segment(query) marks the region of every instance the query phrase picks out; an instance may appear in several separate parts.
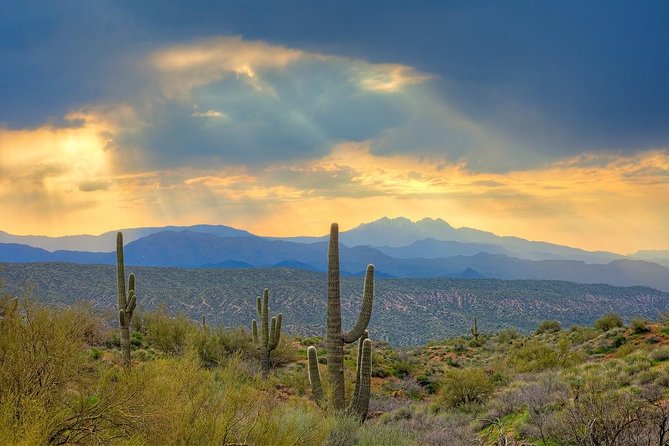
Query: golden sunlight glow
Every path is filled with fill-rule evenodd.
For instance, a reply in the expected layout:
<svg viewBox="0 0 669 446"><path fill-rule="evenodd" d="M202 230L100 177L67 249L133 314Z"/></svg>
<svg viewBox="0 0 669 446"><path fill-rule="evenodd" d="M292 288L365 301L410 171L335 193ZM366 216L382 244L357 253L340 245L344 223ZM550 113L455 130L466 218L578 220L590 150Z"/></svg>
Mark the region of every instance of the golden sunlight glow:
<svg viewBox="0 0 669 446"><path fill-rule="evenodd" d="M86 227L106 227L106 222L91 221L100 217L94 206L89 209L91 193L100 192L105 193L109 186L109 160L104 148L108 142L102 127L88 122L83 125L66 128L55 128L48 126L31 130L16 130L0 129L0 199L3 203L3 230L19 233L35 232L39 233L52 226L62 232L81 231L83 214Z"/></svg>
<svg viewBox="0 0 669 446"><path fill-rule="evenodd" d="M276 235L280 227L287 236L313 227L313 233L321 233L329 220L337 220L346 228L384 216L402 216L417 219L427 216L440 217L456 226L466 226L487 230L503 235L515 235L536 240L544 240L591 249L605 249L624 253L646 248L669 245L666 223L669 219L669 181L658 181L654 175L659 168L668 173L669 156L666 151L651 151L632 157L616 157L611 165L595 168L582 166L576 158L545 169L504 174L478 174L468 172L456 165L438 166L416 160L408 156L378 157L371 155L364 144L343 144L329 157L320 162L320 167L325 170L345 165L357 172L353 187L369 191L368 196L329 198L305 198L298 202L285 204L284 211L258 223L245 222L260 233Z"/></svg>
<svg viewBox="0 0 669 446"><path fill-rule="evenodd" d="M233 74L242 79L257 90L275 94L274 90L260 79L258 71L270 68L282 68L299 60L314 60L351 65L358 74L358 83L363 90L389 93L399 91L406 86L425 82L432 77L418 72L413 67L397 64L373 64L359 60L302 51L260 41L247 41L238 36L204 39L191 44L175 46L153 53L148 62L157 69L162 83L163 93L170 97L186 96L193 88L219 81L229 74Z"/></svg>
<svg viewBox="0 0 669 446"><path fill-rule="evenodd" d="M368 90L382 92L396 92L408 85L423 83L431 77L417 72L412 67L394 64L374 64L367 68L362 70L360 84L363 89Z"/></svg>
<svg viewBox="0 0 669 446"><path fill-rule="evenodd" d="M257 89L261 89L262 85L256 74L257 70L267 68L281 68L305 56L304 52L258 41L245 41L238 36L213 38L186 45L180 45L156 52L150 58L150 63L159 70L164 92L169 96L177 96L186 94L194 88L220 80L228 74L233 74L246 79Z"/></svg>
<svg viewBox="0 0 669 446"><path fill-rule="evenodd" d="M288 165L278 164L253 172L242 166L206 170L189 168L131 174L116 171L105 149L107 142L99 124L90 120L85 126L66 129L43 128L27 131L0 130L1 196L5 206L2 229L15 234L42 233L53 235L101 231L130 226L209 223L220 223L248 229L264 236L321 235L330 221L338 221L344 229L385 216L418 219L428 216L441 217L453 225L474 227L505 235L514 235L586 248L624 252L669 245L666 223L669 219L669 182L656 179L659 172L669 173L669 155L663 150L649 151L630 157L608 155L603 161L591 155L565 160L545 169L501 174L470 173L458 165L435 164L406 155L379 157L370 153L368 143L340 143L331 154L316 161Z"/></svg>

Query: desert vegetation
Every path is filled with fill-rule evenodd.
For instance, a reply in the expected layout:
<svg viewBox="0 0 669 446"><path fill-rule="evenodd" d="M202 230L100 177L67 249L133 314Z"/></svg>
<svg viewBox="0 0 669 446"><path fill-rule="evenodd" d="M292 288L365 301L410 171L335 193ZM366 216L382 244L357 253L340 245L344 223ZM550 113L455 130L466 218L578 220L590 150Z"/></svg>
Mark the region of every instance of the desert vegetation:
<svg viewBox="0 0 669 446"><path fill-rule="evenodd" d="M269 373L263 373L261 353L248 330L210 326L165 311L139 312L129 331L133 367L127 370L118 328L83 303L60 310L38 304L29 298L4 295L0 301L0 434L5 444L80 444L155 445L172 444L323 445L666 445L669 426L669 325L647 321L641 333L632 324L607 330L581 326L524 335L512 330L480 334L478 341L471 335L443 339L418 348L396 349L377 341L372 354L369 411L363 425L356 413L334 411L327 396L332 394L327 367L321 367L324 398L317 406L308 379L307 348L325 352L325 339L284 335L271 356ZM343 350L348 398L354 398L359 345L352 344Z"/></svg>

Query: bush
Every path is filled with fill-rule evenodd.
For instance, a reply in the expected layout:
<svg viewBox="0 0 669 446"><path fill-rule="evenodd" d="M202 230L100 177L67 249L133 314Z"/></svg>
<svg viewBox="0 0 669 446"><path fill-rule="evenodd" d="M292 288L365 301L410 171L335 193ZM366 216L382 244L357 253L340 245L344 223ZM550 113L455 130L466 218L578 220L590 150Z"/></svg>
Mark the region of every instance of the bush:
<svg viewBox="0 0 669 446"><path fill-rule="evenodd" d="M669 360L669 347L664 346L655 349L651 352L649 356L652 361L658 362L662 362L668 360Z"/></svg>
<svg viewBox="0 0 669 446"><path fill-rule="evenodd" d="M623 327L624 325L622 320L620 316L614 313L608 313L601 317L595 322L594 326L598 329L605 332L617 327Z"/></svg>
<svg viewBox="0 0 669 446"><path fill-rule="evenodd" d="M164 308L160 308L153 312L145 315L144 326L146 330L146 341L159 350L165 353L179 355L184 353L187 343L188 333L195 331L195 324L183 315L178 315L175 317L170 317Z"/></svg>
<svg viewBox="0 0 669 446"><path fill-rule="evenodd" d="M97 360L101 358L102 354L100 350L96 348L91 348L90 352L90 356L92 360Z"/></svg>
<svg viewBox="0 0 669 446"><path fill-rule="evenodd" d="M483 369L479 368L469 368L467 369L451 369L446 371L444 375L441 391L441 400L451 407L459 407L471 404L478 404L484 402L493 389L493 385Z"/></svg>
<svg viewBox="0 0 669 446"><path fill-rule="evenodd" d="M99 332L101 325L87 310L76 307L63 310L56 310L38 305L29 300L23 300L17 312L5 312L0 321L0 334L12 333L0 337L0 434L4 444L64 444L63 439L68 438L68 444L92 443L101 444L118 433L118 426L114 426L116 411L123 399L122 394L107 394L105 390L112 385L103 378L88 375L96 367L89 367L87 361L96 357L96 349L86 344L86 339L93 339L89 334ZM104 411L110 418L98 416ZM118 418L122 423L127 420Z"/></svg>
<svg viewBox="0 0 669 446"><path fill-rule="evenodd" d="M559 321L555 320L546 320L541 322L536 331L535 334L552 333L561 331L562 329Z"/></svg>
<svg viewBox="0 0 669 446"><path fill-rule="evenodd" d="M509 361L518 372L536 372L561 366L567 366L575 364L582 360L581 354L571 349L571 342L566 338L562 338L555 347L543 342L531 340L518 349L512 352Z"/></svg>
<svg viewBox="0 0 669 446"><path fill-rule="evenodd" d="M423 374L417 377L416 380L421 386L425 389L428 394L432 394L436 393L439 388L439 383L430 376Z"/></svg>
<svg viewBox="0 0 669 446"><path fill-rule="evenodd" d="M389 373L392 376L399 378L404 378L410 375L414 367L414 365L406 359L398 358L397 360L392 362Z"/></svg>
<svg viewBox="0 0 669 446"><path fill-rule="evenodd" d="M513 328L507 328L502 330L497 333L496 339L499 344L511 344L515 340L522 337L522 335L517 329Z"/></svg>
<svg viewBox="0 0 669 446"><path fill-rule="evenodd" d="M637 334L640 334L645 333L650 331L649 327L648 326L648 320L644 319L635 318L630 321L630 326L633 332Z"/></svg>

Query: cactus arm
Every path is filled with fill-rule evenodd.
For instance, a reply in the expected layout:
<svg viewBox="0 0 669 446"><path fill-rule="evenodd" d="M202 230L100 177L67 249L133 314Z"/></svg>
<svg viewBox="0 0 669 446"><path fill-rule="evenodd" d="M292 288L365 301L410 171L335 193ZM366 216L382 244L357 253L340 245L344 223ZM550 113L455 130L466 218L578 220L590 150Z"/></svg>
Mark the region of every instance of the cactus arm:
<svg viewBox="0 0 669 446"><path fill-rule="evenodd" d="M257 314L259 318L262 318L262 303L261 298L259 295L256 300L256 306Z"/></svg>
<svg viewBox="0 0 669 446"><path fill-rule="evenodd" d="M360 386L347 410L348 412L353 414L358 417L360 422L364 422L367 417L369 406L369 402L371 391L371 349L372 345L371 340L365 338L362 343L360 367L358 371L360 380Z"/></svg>
<svg viewBox="0 0 669 446"><path fill-rule="evenodd" d="M116 247L117 269L117 281L118 303L118 309L126 309L126 300L125 277L124 261L123 242L123 237L121 232L118 232L117 235Z"/></svg>
<svg viewBox="0 0 669 446"><path fill-rule="evenodd" d="M257 322L254 318L252 321L252 329L253 341L256 345L257 344L259 343L258 334Z"/></svg>
<svg viewBox="0 0 669 446"><path fill-rule="evenodd" d="M318 365L318 360L316 348L314 346L310 346L307 351L308 361L308 369L309 379L311 386L314 399L319 406L320 406L323 400L324 396L320 373Z"/></svg>
<svg viewBox="0 0 669 446"><path fill-rule="evenodd" d="M370 264L367 267L364 286L362 307L357 321L354 327L349 331L344 334L342 338L345 343L353 343L361 337L368 326L371 317L374 291L374 266Z"/></svg>
<svg viewBox="0 0 669 446"><path fill-rule="evenodd" d="M367 329L359 339L358 348L357 358L356 373L356 378L354 391L353 398L357 399L360 392L361 369L362 371L361 366L363 354L363 346L364 340L368 338L368 332Z"/></svg>
<svg viewBox="0 0 669 446"><path fill-rule="evenodd" d="M271 319L269 336L268 343L268 350L272 350L271 346L274 345L276 333L276 317L272 317Z"/></svg>
<svg viewBox="0 0 669 446"><path fill-rule="evenodd" d="M281 333L282 319L282 315L280 312L276 317L276 325L272 324L273 330L271 337L272 341L269 347L270 350L274 350L277 348L280 341Z"/></svg>
<svg viewBox="0 0 669 446"><path fill-rule="evenodd" d="M134 291L135 290L131 290L129 294L128 304L126 309L127 319L128 325L132 319L133 314L136 306L136 295Z"/></svg>

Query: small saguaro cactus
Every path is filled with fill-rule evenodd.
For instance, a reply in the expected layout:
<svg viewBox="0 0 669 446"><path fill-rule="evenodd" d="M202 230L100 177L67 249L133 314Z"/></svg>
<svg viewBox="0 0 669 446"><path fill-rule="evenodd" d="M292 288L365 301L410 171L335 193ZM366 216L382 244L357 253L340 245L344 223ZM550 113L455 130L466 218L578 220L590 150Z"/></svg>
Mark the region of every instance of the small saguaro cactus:
<svg viewBox="0 0 669 446"><path fill-rule="evenodd" d="M254 343L259 346L261 358L261 365L264 372L270 371L270 356L272 351L276 349L279 343L281 334L282 317L281 313L269 320L269 306L268 308L269 293L268 289L264 289L263 297L257 297L256 303L257 305L257 313L260 320L261 328L260 337L258 331L258 322L254 318L252 322L252 333Z"/></svg>
<svg viewBox="0 0 669 446"><path fill-rule="evenodd" d="M478 318L474 317L473 323L470 329L470 331L475 341L479 341L478 340L480 333L478 329L477 323L477 319Z"/></svg>
<svg viewBox="0 0 669 446"><path fill-rule="evenodd" d="M328 298L327 321L327 336L326 340L328 373L331 390L331 405L333 409L338 411L345 410L359 418L361 422L365 420L367 416L371 384L371 342L368 338L367 328L371 317L374 289L374 266L370 264L367 268L365 277L362 307L357 321L352 330L342 333L341 322L338 226L335 222L331 226L330 239L328 249ZM346 407L345 400L344 371L344 343L352 343L359 340L356 376L356 385L351 403ZM308 352L309 378L311 383L313 396L320 406L323 397L323 389L318 368L318 360L315 347L309 347Z"/></svg>
<svg viewBox="0 0 669 446"><path fill-rule="evenodd" d="M135 281L135 277L133 273L130 274L128 280L128 290L126 294L125 274L123 244L123 237L121 232L117 232L117 244L116 248L117 260L117 280L118 302L122 352L124 365L129 368L131 364L130 352L131 348L130 339L130 326L136 305Z"/></svg>

